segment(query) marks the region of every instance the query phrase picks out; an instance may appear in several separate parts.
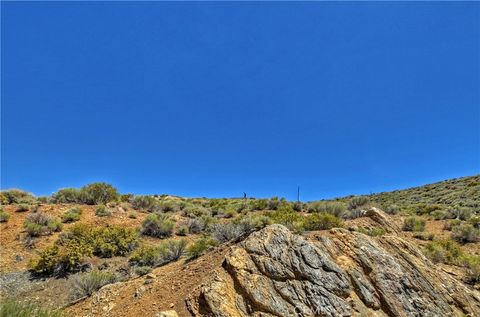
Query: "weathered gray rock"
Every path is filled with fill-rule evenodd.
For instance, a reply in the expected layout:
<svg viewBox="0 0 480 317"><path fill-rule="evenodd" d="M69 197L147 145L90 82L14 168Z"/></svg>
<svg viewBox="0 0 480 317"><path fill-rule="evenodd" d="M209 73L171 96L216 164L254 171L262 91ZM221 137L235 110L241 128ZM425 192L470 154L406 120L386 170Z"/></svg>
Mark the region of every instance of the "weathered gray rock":
<svg viewBox="0 0 480 317"><path fill-rule="evenodd" d="M395 235L388 235L375 239L363 234L340 229L331 230L329 234L321 236L317 241L308 241L280 225L271 225L253 234L240 244L232 247L223 264L223 268L217 271L212 281L203 287L199 298L194 299L196 303L189 305L196 316L240 317L249 316L452 316L480 316L480 297L478 292L470 289L438 269L414 246ZM380 221L388 221L381 212L373 212ZM396 232L392 225L391 231Z"/></svg>

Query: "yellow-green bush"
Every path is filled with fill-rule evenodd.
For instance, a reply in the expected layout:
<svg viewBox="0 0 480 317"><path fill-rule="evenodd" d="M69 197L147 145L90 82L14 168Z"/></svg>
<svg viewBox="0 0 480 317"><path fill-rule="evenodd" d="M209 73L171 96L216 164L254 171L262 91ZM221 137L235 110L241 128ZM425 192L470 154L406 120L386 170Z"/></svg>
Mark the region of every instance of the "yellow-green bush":
<svg viewBox="0 0 480 317"><path fill-rule="evenodd" d="M107 209L108 208L104 205L100 205L96 207L95 211L95 215L99 217L102 217L111 216L111 211Z"/></svg>
<svg viewBox="0 0 480 317"><path fill-rule="evenodd" d="M87 296L91 296L95 291L108 284L114 283L117 281L117 277L113 274L108 272L102 271L92 271L80 277L76 277L73 281L73 287L70 295L73 301L74 300Z"/></svg>
<svg viewBox="0 0 480 317"><path fill-rule="evenodd" d="M403 226L403 230L406 231L420 232L425 230L426 221L423 219L415 217L410 217L406 219L405 220Z"/></svg>
<svg viewBox="0 0 480 317"><path fill-rule="evenodd" d="M211 238L207 236L203 236L190 245L187 249L187 252L189 259L193 259L197 258L202 255L209 249L217 245L217 242Z"/></svg>
<svg viewBox="0 0 480 317"><path fill-rule="evenodd" d="M163 214L149 214L143 222L142 225L141 234L161 238L169 237L172 233L175 225L175 223L173 219Z"/></svg>
<svg viewBox="0 0 480 317"><path fill-rule="evenodd" d="M343 221L339 218L333 215L328 213L323 212L321 213L316 213L312 214L304 219L303 223L303 227L307 230L325 230L330 229L336 227L343 227Z"/></svg>
<svg viewBox="0 0 480 317"><path fill-rule="evenodd" d="M79 220L82 212L81 208L77 206L76 206L67 210L62 217L62 221L65 223L74 222Z"/></svg>
<svg viewBox="0 0 480 317"><path fill-rule="evenodd" d="M0 222L7 222L10 217L10 214L9 214L2 209L0 209Z"/></svg>
<svg viewBox="0 0 480 317"><path fill-rule="evenodd" d="M178 260L183 254L185 250L186 242L183 238L178 240L173 240L167 241L162 243L157 246L148 246L150 247L143 246L134 251L131 256L129 260L132 264L142 266L149 266L154 267L166 264L170 262Z"/></svg>
<svg viewBox="0 0 480 317"><path fill-rule="evenodd" d="M272 223L281 224L287 227L288 229L298 233L304 232L304 220L302 216L296 212L292 211L276 210L278 211L268 212L265 214L271 219Z"/></svg>
<svg viewBox="0 0 480 317"><path fill-rule="evenodd" d="M433 241L429 243L425 247L425 254L434 262L440 262L448 264L453 264L458 265L460 262L463 255L463 251L458 243L451 239L445 239Z"/></svg>
<svg viewBox="0 0 480 317"><path fill-rule="evenodd" d="M38 258L31 261L30 267L35 273L52 274L60 274L75 271L84 263L85 259L94 255L101 257L124 256L134 249L138 243L136 230L122 227L117 227L95 228L84 225L75 225L70 232L61 235L54 245L43 250Z"/></svg>

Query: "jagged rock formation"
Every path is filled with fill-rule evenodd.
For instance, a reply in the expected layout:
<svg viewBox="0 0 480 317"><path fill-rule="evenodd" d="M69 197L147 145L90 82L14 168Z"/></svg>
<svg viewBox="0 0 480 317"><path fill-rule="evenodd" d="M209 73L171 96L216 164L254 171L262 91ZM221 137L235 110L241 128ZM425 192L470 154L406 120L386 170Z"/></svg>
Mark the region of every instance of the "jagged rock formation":
<svg viewBox="0 0 480 317"><path fill-rule="evenodd" d="M396 235L387 235L375 239L363 234L336 228L313 242L294 234L281 225L271 225L255 233L236 246L232 247L223 264L209 283L203 286L199 296L190 300L188 304L193 316L237 317L254 316L412 316L480 316L480 294L439 270L414 246ZM380 210L372 210L369 215L384 221L386 217ZM391 227L389 231L394 232L395 228Z"/></svg>

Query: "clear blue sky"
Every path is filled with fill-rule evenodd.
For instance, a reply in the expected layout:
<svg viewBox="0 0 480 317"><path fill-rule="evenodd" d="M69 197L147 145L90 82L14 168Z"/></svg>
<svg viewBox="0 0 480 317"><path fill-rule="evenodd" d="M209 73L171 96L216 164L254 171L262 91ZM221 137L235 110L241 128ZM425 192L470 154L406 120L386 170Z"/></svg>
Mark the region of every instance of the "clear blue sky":
<svg viewBox="0 0 480 317"><path fill-rule="evenodd" d="M251 196L266 197L276 195L295 199L297 185L301 186L302 200L310 200L350 194L384 191L480 173L480 4L435 2L293 3L164 3L158 2L62 3L2 2L1 119L1 188L19 187L39 194L49 194L61 187L79 186L92 181L106 181L114 184L122 192L145 193L168 193L187 196L225 197L240 196L244 191Z"/></svg>

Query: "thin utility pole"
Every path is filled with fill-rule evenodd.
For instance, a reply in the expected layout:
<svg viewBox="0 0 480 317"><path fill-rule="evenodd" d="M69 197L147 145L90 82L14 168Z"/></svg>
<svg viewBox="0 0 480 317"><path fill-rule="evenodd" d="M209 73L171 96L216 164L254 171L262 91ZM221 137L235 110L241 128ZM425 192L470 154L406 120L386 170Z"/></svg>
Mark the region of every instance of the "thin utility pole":
<svg viewBox="0 0 480 317"><path fill-rule="evenodd" d="M299 200L300 196L300 186L298 186L297 189L297 202L300 202L300 198Z"/></svg>

